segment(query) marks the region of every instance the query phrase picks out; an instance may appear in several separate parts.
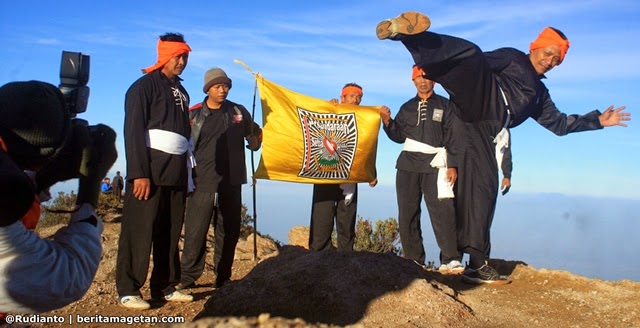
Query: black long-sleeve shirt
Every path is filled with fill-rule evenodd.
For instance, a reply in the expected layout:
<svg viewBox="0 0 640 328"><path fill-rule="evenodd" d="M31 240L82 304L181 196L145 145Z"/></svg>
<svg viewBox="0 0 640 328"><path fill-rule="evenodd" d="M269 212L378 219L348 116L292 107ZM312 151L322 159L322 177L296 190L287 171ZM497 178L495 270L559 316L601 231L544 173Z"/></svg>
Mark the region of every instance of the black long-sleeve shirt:
<svg viewBox="0 0 640 328"><path fill-rule="evenodd" d="M159 129L176 133L190 139L190 128L188 115L189 101L189 95L180 83L181 79L177 77L172 80L165 76L159 69L151 73L145 75L132 84L126 94L125 103L125 112L124 135L127 164L127 180L132 180L138 178L150 178L152 183L156 185L173 186L186 186L187 179L186 154L174 155L157 150L148 148L146 144L147 131L151 129Z"/></svg>
<svg viewBox="0 0 640 328"><path fill-rule="evenodd" d="M574 114L569 115L562 112L556 107L550 96L547 88L541 80L544 76L538 75L531 63L528 55L514 48L501 48L493 51L484 53L486 59L490 66L500 86L506 94L512 114L512 119L509 126L511 128L518 126L530 117L534 119L541 125L550 131L561 136L571 133L591 130L602 129L598 117L602 114L597 109L583 115Z"/></svg>
<svg viewBox="0 0 640 328"><path fill-rule="evenodd" d="M458 155L463 145L463 134L460 129L464 128L463 123L454 113L454 105L447 99L434 93L427 101L426 107L420 107L421 98L416 96L402 105L395 118L389 121L388 126L384 126L384 131L390 139L397 143L404 143L406 137L435 147L445 147L447 151L447 161L448 167L458 167ZM436 174L438 170L429 164L436 154L427 154L415 152L402 151L397 160L396 169L412 172Z"/></svg>

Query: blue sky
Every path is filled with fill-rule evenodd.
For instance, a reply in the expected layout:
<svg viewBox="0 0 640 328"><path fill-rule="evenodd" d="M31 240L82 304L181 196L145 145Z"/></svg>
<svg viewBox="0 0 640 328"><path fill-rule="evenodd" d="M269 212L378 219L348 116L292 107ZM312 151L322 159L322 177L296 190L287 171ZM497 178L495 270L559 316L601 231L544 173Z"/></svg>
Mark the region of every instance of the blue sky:
<svg viewBox="0 0 640 328"><path fill-rule="evenodd" d="M192 49L188 66L182 76L193 103L201 101L204 95L201 91L204 72L214 66L223 68L234 81L229 99L243 104L251 110L254 83L251 74L232 60L239 59L266 78L297 92L324 99L337 98L344 83L356 82L364 87L363 105L388 105L394 116L402 103L416 94L410 79L412 60L401 43L376 39L374 29L379 21L409 10L417 10L431 15L433 31L468 38L486 51L507 45L527 52L529 44L545 26L553 26L563 31L571 41L571 47L563 64L548 73L546 83L557 106L566 113L586 113L592 110L625 105L634 116L640 102L640 65L637 61L639 49L636 40L640 39L640 2L632 0L594 1L406 1L186 1L181 3L162 1L115 1L86 3L23 0L0 2L0 27L4 39L0 60L5 67L0 73L0 84L20 80L42 80L57 84L61 51L78 51L91 56L90 97L88 111L80 116L92 123L109 124L121 135L124 115L123 105L125 91L140 75L140 69L155 63L157 37L166 32L182 32ZM615 197L640 201L640 172L636 168L640 158L640 130L637 115L627 128L614 127L599 131L557 137L531 120L512 131L514 164L513 193L544 193L596 197ZM307 224L310 208L311 186L260 180L258 187L258 213L264 222L286 222L266 232L286 241L285 231L292 225ZM381 133L377 165L380 185L372 190L363 184L359 213L372 219L397 216L394 188L396 158L402 146L393 143ZM117 141L120 155L110 175L125 170L123 139ZM251 208L250 188L246 185L244 202ZM262 123L259 101L256 107L257 122ZM366 201L387 196L388 202Z"/></svg>

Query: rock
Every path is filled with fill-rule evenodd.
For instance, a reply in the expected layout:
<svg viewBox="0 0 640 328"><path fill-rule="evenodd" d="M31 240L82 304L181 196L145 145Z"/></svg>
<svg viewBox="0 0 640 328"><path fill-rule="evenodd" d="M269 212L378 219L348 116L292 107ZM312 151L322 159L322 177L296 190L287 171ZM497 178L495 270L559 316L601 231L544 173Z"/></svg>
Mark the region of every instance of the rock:
<svg viewBox="0 0 640 328"><path fill-rule="evenodd" d="M265 259L274 256L278 255L278 247L275 242L269 239L263 237L257 234L256 240L257 248L257 255L258 259ZM236 249L235 256L234 260L252 260L254 256L254 235L253 233L248 236L246 240L239 240Z"/></svg>
<svg viewBox="0 0 640 328"><path fill-rule="evenodd" d="M305 226L295 226L289 231L288 236L288 245L293 246L299 246L308 249L309 244L309 240L310 228Z"/></svg>

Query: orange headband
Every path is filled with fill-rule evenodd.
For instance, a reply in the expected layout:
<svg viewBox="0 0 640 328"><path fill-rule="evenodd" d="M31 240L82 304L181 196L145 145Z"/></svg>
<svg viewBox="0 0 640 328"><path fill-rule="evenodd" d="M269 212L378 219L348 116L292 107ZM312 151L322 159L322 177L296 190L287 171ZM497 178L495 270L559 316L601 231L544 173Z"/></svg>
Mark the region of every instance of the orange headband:
<svg viewBox="0 0 640 328"><path fill-rule="evenodd" d="M350 93L358 93L361 97L363 96L363 92L362 89L355 86L347 86L342 89L342 91L341 96L343 97Z"/></svg>
<svg viewBox="0 0 640 328"><path fill-rule="evenodd" d="M411 79L414 80L415 80L416 77L421 76L425 77L424 76L425 73L423 69L422 69L417 66L413 66Z"/></svg>
<svg viewBox="0 0 640 328"><path fill-rule="evenodd" d="M550 27L546 27L539 35L537 39L533 41L530 45L530 51L541 48L553 45L558 45L561 50L560 55L560 59L558 65L562 62L570 46L570 42L568 40L564 40L559 34Z"/></svg>
<svg viewBox="0 0 640 328"><path fill-rule="evenodd" d="M142 70L146 74L150 73L164 66L170 59L174 57L182 54L191 51L191 49L185 42L165 41L159 40L157 47L158 57L157 62L153 65Z"/></svg>

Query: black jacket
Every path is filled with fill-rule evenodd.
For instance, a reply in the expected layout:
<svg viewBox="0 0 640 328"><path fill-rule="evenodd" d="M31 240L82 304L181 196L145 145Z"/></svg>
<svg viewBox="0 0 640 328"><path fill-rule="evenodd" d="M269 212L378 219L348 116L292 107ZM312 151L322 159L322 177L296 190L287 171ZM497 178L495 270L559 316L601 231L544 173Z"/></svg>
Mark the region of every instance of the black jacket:
<svg viewBox="0 0 640 328"><path fill-rule="evenodd" d="M447 147L447 167L458 167L459 153L464 144L463 122L454 114L454 105L447 99L434 93L428 100L426 113L418 112L420 97L416 96L402 105L395 118L389 121L389 125L382 127L389 138L397 143L403 143L408 138L436 147ZM438 171L429 164L435 155L415 152L402 151L397 160L396 169L413 172L434 174ZM435 115L437 110L441 110L441 116ZM420 118L421 114L424 119Z"/></svg>
<svg viewBox="0 0 640 328"><path fill-rule="evenodd" d="M157 150L148 148L146 144L147 131L151 129L159 129L173 132L181 135L188 139L190 135L190 129L188 117L189 95L180 83L181 79L177 76L173 81L166 77L159 69L151 73L145 75L132 84L126 94L125 107L124 135L127 164L127 181L139 178L151 178L151 184L169 186L186 186L187 180L186 154L180 155L173 155ZM182 94L179 103L174 95L178 90Z"/></svg>
<svg viewBox="0 0 640 328"><path fill-rule="evenodd" d="M246 172L244 139L252 134L256 136L261 140L262 132L260 126L253 121L251 115L244 106L227 100L225 101L220 109L224 113L226 120L224 121L226 129L224 133L226 135L228 155L228 165L219 165L222 167L228 167L229 171L225 173L223 179L228 179L229 183L233 185L238 185L247 183L247 176ZM202 126L206 117L210 115L210 111L206 106L207 97L204 101L195 105L190 109L189 114L191 125L191 139L192 143L196 149ZM260 143L257 148L252 150L258 150L260 147Z"/></svg>
<svg viewBox="0 0 640 328"><path fill-rule="evenodd" d="M534 119L541 125L550 131L560 136L575 132L599 129L603 128L599 122L598 117L602 114L597 109L584 115L568 115L560 112L551 99L547 88L541 80L545 76L539 76L532 65L528 55L514 48L501 48L490 52L485 52L485 57L493 71L498 83L505 93L510 105L512 113L512 120L509 126L511 128L518 126L530 117Z"/></svg>

